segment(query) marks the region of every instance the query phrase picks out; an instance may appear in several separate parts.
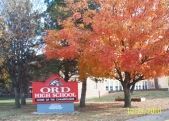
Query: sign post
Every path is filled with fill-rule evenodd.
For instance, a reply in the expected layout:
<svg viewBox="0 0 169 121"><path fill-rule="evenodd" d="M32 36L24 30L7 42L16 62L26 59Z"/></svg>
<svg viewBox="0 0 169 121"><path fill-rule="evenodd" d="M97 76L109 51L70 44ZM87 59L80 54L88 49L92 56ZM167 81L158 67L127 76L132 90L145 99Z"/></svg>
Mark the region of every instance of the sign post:
<svg viewBox="0 0 169 121"><path fill-rule="evenodd" d="M37 113L69 113L74 112L74 102L77 102L78 100L78 86L77 82L65 82L64 79L59 76L60 75L54 74L56 75L53 75L44 82L33 82L32 85L32 98L33 104L37 104Z"/></svg>

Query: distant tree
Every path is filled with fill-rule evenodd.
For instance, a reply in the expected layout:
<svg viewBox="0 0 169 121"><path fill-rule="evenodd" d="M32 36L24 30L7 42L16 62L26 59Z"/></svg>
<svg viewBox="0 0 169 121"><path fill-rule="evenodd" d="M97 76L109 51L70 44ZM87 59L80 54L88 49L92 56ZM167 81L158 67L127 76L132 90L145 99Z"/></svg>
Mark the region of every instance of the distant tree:
<svg viewBox="0 0 169 121"><path fill-rule="evenodd" d="M5 36L5 31L6 27L5 26L5 22L2 16L0 19L0 44L1 42L0 47L0 78L1 88L2 88L9 92L11 88L11 83L9 78L9 74L7 70L6 62L5 58L7 53L4 52L6 52L5 50L9 47L9 43L5 41L6 35Z"/></svg>
<svg viewBox="0 0 169 121"><path fill-rule="evenodd" d="M57 65L61 65L60 62L62 61L54 60L47 60L45 56L43 55L39 55L35 57L34 62L33 60L30 64L31 66L30 68L31 72L30 70L31 80L33 81L37 80L44 81L52 74L55 73L59 73L59 71L61 67Z"/></svg>
<svg viewBox="0 0 169 121"><path fill-rule="evenodd" d="M35 31L37 27L38 14L34 11L32 9L32 3L28 0L7 0L9 1L4 0L0 0L1 5L2 9L1 13L3 18L4 18L5 24L5 30L3 31L5 35L3 41L0 41L1 49L1 53L5 54L4 58L6 62L9 74L12 81L13 89L14 87L15 100L15 104L17 108L20 108L20 98L21 100L21 104L26 104L25 95L27 91L28 85L28 80L27 76L29 65L29 63L35 55L35 52L33 48L36 48L36 43L34 39L36 35Z"/></svg>
<svg viewBox="0 0 169 121"><path fill-rule="evenodd" d="M45 0L45 1L47 4L47 9L44 15L46 16L45 19L46 23L45 21L45 29L53 29L58 30L62 29L62 25L61 22L63 21L70 16L71 16L71 12L69 11L69 7L67 6L66 1L60 0ZM77 64L76 60L71 59L67 59L63 60L61 59L55 58L58 63L56 68L57 68L61 69L58 71L61 72L63 77L65 78L63 79L67 82L72 76L77 74ZM67 46L67 45L64 41L62 42L63 46Z"/></svg>
<svg viewBox="0 0 169 121"><path fill-rule="evenodd" d="M83 4L81 8L80 7L76 1L74 2L65 1L64 4L67 8L69 11L67 15L70 15L62 19L61 18L60 25L61 26L63 27L55 30L61 30L57 32L51 30L47 32L49 33L48 34L46 38L46 43L47 45L46 50L46 54L49 59L53 58L62 60L64 63L65 67L64 72L67 72L63 74L65 75L69 75L72 74L68 71L66 70L71 70L73 69L75 73L73 74L79 74L78 63L79 65L79 57L82 55L84 46L85 46L87 37L88 37L88 32L87 32L84 30L78 33L78 29L74 31L73 30L75 28L72 23L73 23L78 26L77 27L81 26L83 30L84 28L82 27L83 21L82 23L81 18L75 18L80 14L74 14L76 10L80 9L82 13L85 9L83 9ZM81 75L82 85L82 89L80 105L82 107L86 106L85 105L86 89L87 83L86 81L87 77L82 77ZM88 4L91 10L97 8L97 4L96 6L95 3L89 2ZM69 66L67 65L72 65L71 62L75 63L74 68L68 68ZM91 29L90 25L86 25L85 28L90 31ZM72 41L74 39L80 40L75 43ZM78 43L78 48L76 48L76 45L73 44L77 44ZM69 37L71 37L72 40L66 40L70 38ZM56 44L52 44L53 42L58 43ZM64 35L68 37L65 38L64 39ZM72 21L71 22L72 15L73 17ZM77 52L76 49L80 49ZM75 4L74 5L74 6L71 5ZM70 32L69 29L70 29L71 29ZM69 76L64 76L67 77ZM81 9L82 7L82 11ZM69 47L69 51L68 49Z"/></svg>
<svg viewBox="0 0 169 121"><path fill-rule="evenodd" d="M63 20L70 16L71 15L71 11L70 13L69 8L66 3L68 3L66 1L62 0L53 0L51 1L49 0L44 1L47 3L48 7L47 6L47 11L51 17L53 21L58 22L60 21L58 20Z"/></svg>

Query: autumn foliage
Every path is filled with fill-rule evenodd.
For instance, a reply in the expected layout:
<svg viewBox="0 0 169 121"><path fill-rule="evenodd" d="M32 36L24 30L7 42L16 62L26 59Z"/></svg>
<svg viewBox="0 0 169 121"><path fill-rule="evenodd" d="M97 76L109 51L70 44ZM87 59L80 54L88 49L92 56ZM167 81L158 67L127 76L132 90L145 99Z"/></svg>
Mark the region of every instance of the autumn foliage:
<svg viewBox="0 0 169 121"><path fill-rule="evenodd" d="M144 79L151 78L159 76L168 75L169 69L169 9L167 5L168 0L102 0L98 0L88 1L84 0L79 2L74 3L69 2L68 4L72 11L72 15L62 23L64 29L57 31L53 30L49 30L46 39L47 46L46 47L46 54L48 58L76 59L78 60L79 73L81 77L95 76L96 77L109 77L118 79L122 84L123 88L128 90L137 82ZM91 3L95 7L92 10L90 7ZM64 40L68 44L66 45L63 44Z"/></svg>

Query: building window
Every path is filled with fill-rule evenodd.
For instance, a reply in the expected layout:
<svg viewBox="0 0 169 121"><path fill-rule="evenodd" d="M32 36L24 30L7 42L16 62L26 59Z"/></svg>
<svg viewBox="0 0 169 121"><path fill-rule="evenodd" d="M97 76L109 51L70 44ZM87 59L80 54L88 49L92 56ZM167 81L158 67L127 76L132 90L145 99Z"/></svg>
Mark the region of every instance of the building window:
<svg viewBox="0 0 169 121"><path fill-rule="evenodd" d="M118 86L115 86L116 91L118 91Z"/></svg>
<svg viewBox="0 0 169 121"><path fill-rule="evenodd" d="M145 82L145 87L146 91L148 88L148 84L149 83Z"/></svg>
<svg viewBox="0 0 169 121"><path fill-rule="evenodd" d="M113 91L113 86L110 86L110 91Z"/></svg>
<svg viewBox="0 0 169 121"><path fill-rule="evenodd" d="M138 86L136 84L136 90L138 90Z"/></svg>
<svg viewBox="0 0 169 121"><path fill-rule="evenodd" d="M106 87L106 91L109 91L109 89L107 85Z"/></svg>
<svg viewBox="0 0 169 121"><path fill-rule="evenodd" d="M120 86L120 91L122 91L122 86Z"/></svg>

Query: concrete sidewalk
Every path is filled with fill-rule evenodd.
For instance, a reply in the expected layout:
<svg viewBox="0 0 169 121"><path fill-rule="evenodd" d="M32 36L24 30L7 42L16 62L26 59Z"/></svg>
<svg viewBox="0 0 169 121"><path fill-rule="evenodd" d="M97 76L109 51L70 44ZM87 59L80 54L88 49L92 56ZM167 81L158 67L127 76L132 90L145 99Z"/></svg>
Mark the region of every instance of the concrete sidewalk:
<svg viewBox="0 0 169 121"><path fill-rule="evenodd" d="M141 117L130 119L125 121L169 121L169 110L167 111L160 113L162 114L154 115L149 115Z"/></svg>

